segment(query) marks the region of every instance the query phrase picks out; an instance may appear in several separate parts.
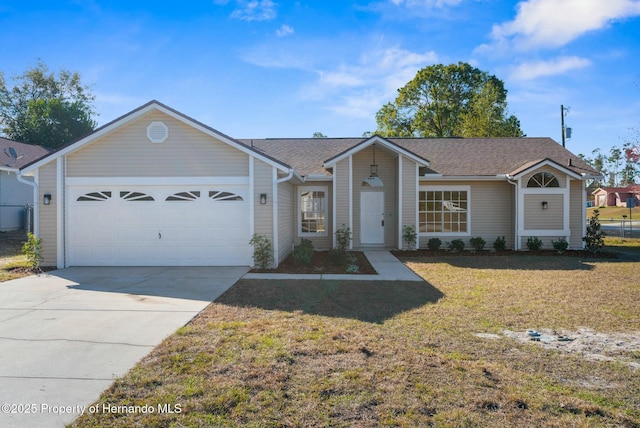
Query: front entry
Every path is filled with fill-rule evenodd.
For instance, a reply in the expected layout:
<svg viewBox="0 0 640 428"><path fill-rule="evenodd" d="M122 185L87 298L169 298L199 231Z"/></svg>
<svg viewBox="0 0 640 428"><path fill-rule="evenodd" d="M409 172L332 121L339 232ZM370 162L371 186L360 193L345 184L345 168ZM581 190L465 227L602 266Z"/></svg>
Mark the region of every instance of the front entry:
<svg viewBox="0 0 640 428"><path fill-rule="evenodd" d="M384 244L384 192L362 192L360 199L360 238L361 244Z"/></svg>

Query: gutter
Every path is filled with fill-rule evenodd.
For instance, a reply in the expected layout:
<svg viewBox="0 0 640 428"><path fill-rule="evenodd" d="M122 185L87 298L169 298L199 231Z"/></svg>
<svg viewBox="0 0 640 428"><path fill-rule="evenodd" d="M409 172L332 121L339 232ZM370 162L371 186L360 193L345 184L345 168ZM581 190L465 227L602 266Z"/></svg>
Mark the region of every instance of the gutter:
<svg viewBox="0 0 640 428"><path fill-rule="evenodd" d="M519 226L518 221L519 217L518 208L518 182L513 180L513 178L506 174L507 182L510 184L514 185L514 189L515 193L514 198L515 209L514 215L515 213L514 227L515 225L514 236L515 240L514 244L514 248L516 251L520 249L520 238L518 234Z"/></svg>
<svg viewBox="0 0 640 428"><path fill-rule="evenodd" d="M39 233L39 223L38 219L39 213L39 207L38 203L39 197L39 189L38 184L35 180L26 180L21 173L19 169L14 169L16 176L17 180L21 183L26 184L33 187L33 234L38 237Z"/></svg>

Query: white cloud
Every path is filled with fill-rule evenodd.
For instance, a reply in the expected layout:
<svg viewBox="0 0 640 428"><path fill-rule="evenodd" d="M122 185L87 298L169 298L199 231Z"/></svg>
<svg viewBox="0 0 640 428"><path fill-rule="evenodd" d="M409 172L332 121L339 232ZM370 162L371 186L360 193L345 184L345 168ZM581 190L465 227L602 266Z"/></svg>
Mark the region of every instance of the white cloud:
<svg viewBox="0 0 640 428"><path fill-rule="evenodd" d="M284 24L277 30L276 31L276 35L279 37L284 37L290 35L294 33L294 29L291 27L285 24Z"/></svg>
<svg viewBox="0 0 640 428"><path fill-rule="evenodd" d="M416 53L395 47L377 50L361 56L356 63L339 65L333 69L323 70L317 70L318 79L304 89L303 93L305 98L328 102L327 109L349 117L371 118L385 103L394 99L397 94L397 90L414 77L418 70L427 65L437 62L438 58L434 52Z"/></svg>
<svg viewBox="0 0 640 428"><path fill-rule="evenodd" d="M552 60L544 61L527 62L516 67L511 74L511 79L523 81L524 80L531 80L540 77L562 74L572 70L586 67L591 65L591 61L587 59L574 56L567 57L563 56Z"/></svg>
<svg viewBox="0 0 640 428"><path fill-rule="evenodd" d="M277 14L275 9L276 5L272 0L235 0L236 8L231 15L232 18L249 21L261 21L276 19ZM227 4L229 0L216 0L216 3L223 5Z"/></svg>
<svg viewBox="0 0 640 428"><path fill-rule="evenodd" d="M455 6L462 2L462 0L390 0L394 5L399 6L403 5L407 7L426 8L430 9L437 8L441 8L449 6Z"/></svg>
<svg viewBox="0 0 640 428"><path fill-rule="evenodd" d="M588 32L604 28L614 21L640 15L640 1L636 0L526 0L520 2L517 7L518 12L514 20L493 26L491 36L494 44L481 46L479 50L512 47L519 50L527 50L539 48L555 48L563 46Z"/></svg>

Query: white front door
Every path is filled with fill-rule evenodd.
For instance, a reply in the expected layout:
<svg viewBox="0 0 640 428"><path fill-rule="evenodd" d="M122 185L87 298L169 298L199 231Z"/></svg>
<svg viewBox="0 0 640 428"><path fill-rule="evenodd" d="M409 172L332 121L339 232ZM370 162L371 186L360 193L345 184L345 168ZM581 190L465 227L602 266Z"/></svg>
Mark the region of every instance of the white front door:
<svg viewBox="0 0 640 428"><path fill-rule="evenodd" d="M384 244L384 192L362 192L360 200L360 217L361 221L360 232L360 238L361 244Z"/></svg>

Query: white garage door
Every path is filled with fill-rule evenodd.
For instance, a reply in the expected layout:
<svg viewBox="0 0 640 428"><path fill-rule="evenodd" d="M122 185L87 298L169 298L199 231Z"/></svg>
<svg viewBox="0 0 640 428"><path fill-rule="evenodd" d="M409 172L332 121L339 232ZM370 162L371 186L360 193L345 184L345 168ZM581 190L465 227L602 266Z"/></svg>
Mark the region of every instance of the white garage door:
<svg viewBox="0 0 640 428"><path fill-rule="evenodd" d="M68 237L66 254L68 266L230 266L250 264L249 207L247 186L209 185L205 186L70 186L67 190L68 206L67 223Z"/></svg>

